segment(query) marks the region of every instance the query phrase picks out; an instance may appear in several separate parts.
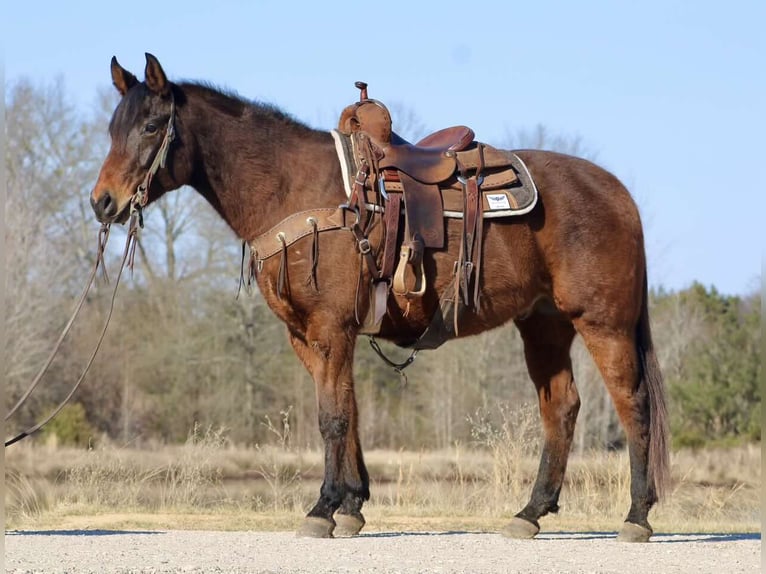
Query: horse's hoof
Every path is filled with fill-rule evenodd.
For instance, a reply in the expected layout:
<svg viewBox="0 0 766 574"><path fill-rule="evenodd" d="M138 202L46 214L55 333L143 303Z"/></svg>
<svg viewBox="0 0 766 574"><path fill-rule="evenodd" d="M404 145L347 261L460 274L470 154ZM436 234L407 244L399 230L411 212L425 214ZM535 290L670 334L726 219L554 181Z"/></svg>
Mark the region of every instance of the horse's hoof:
<svg viewBox="0 0 766 574"><path fill-rule="evenodd" d="M618 535L617 540L621 542L637 542L641 543L649 541L650 538L654 532L650 529L637 524L629 522L625 522L622 527Z"/></svg>
<svg viewBox="0 0 766 574"><path fill-rule="evenodd" d="M324 538L332 538L335 527L335 523L324 518L310 516L305 518L300 528L296 533L297 537Z"/></svg>
<svg viewBox="0 0 766 574"><path fill-rule="evenodd" d="M336 527L334 533L335 536L340 537L351 537L357 535L364 526L365 525L365 521L362 515L337 514L335 515Z"/></svg>
<svg viewBox="0 0 766 574"><path fill-rule="evenodd" d="M540 529L538 524L529 521L518 517L514 517L509 524L504 527L501 531L502 535L509 538L520 539L529 539L533 538L538 534Z"/></svg>

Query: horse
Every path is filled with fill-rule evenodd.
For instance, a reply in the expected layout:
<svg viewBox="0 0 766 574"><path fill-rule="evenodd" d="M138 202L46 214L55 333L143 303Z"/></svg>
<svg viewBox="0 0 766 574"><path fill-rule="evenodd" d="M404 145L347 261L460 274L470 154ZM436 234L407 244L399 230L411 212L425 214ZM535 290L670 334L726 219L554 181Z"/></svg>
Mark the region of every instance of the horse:
<svg viewBox="0 0 766 574"><path fill-rule="evenodd" d="M614 175L585 159L542 150L515 151L529 169L539 191L539 203L527 214L516 218L487 220L483 228L483 262L479 305L461 319L460 338L514 322L521 335L528 372L537 392L544 437L539 469L528 503L500 531L511 538L533 538L540 530L539 518L557 510L580 401L573 373L569 347L579 333L599 369L625 432L629 454L631 503L617 538L627 542L647 542L653 533L647 514L666 491L669 480L668 425L663 380L652 341L648 310L647 271L642 225L637 208L628 191ZM121 97L109 124L111 145L89 199L100 223L126 223L139 196L145 205L186 184L201 194L243 241L251 242L287 218L312 210L336 208L347 200L332 134L311 128L274 106L250 101L201 82L170 82L156 57L147 53L144 82L111 58L111 78ZM369 282L371 274L347 225L322 232L320 256L315 257L311 233L280 249L290 256L261 259L253 276L271 311L286 325L289 342L315 383L319 430L324 444L324 474L318 500L301 523L297 535L317 537L358 534L366 522L361 509L371 494L361 444L352 370L356 337L360 334L359 316L371 303L358 293L360 281ZM427 286L422 297L409 300L389 291L378 338L405 345L423 333L439 304L439 297L452 279L461 237L460 221L445 219L445 247L426 251L422 259ZM292 281L285 289L285 276L314 277L316 281Z"/></svg>

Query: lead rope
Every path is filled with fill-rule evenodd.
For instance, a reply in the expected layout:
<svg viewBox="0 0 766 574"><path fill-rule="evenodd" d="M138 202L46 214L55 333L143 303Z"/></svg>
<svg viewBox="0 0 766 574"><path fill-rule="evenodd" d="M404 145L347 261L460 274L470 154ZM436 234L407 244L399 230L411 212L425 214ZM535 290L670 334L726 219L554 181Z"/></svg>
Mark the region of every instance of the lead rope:
<svg viewBox="0 0 766 574"><path fill-rule="evenodd" d="M123 256L111 300L108 315L96 346L83 372L68 395L46 419L4 443L7 447L40 429L59 413L71 398L85 377L103 341L113 310L116 295L123 269L128 266L133 273L138 228L143 228L143 208L148 202L148 192L154 176L160 168L165 168L170 145L175 138L175 101L171 90L170 97L170 110L164 138L143 180L130 200L130 222ZM23 396L5 417L6 422L29 397L48 369L59 349L62 342L72 325L92 284L99 266L103 268L104 276L108 281L103 255L109 233L109 224L103 224L99 233L99 243L96 261L89 280L72 317L68 323L45 364Z"/></svg>
<svg viewBox="0 0 766 574"><path fill-rule="evenodd" d="M87 295L94 281L99 267L101 267L105 280L108 281L108 276L104 264L103 255L109 235L110 228L110 224L102 224L98 234L98 240L96 260L84 289L69 320L54 346L46 361L26 391L9 412L5 416L4 420L8 421L15 413L26 401L40 382L48 370L58 352L63 341L71 328L83 305Z"/></svg>
<svg viewBox="0 0 766 574"><path fill-rule="evenodd" d="M116 296L122 273L130 255L134 251L137 238L137 231L141 220L139 207L137 212L131 216L129 229L123 255L111 298L109 310L96 345L85 367L77 381L63 401L41 422L25 430L11 439L5 441L5 447L12 445L22 439L33 434L42 428L60 412L69 401L82 383L93 363L103 341L113 313ZM6 421L27 398L47 370L60 345L74 320L91 285L100 261L103 261L103 249L108 238L108 224L104 224L99 234L99 255L88 285L81 298L74 315L65 329L48 361L35 380L23 397L6 417Z"/></svg>

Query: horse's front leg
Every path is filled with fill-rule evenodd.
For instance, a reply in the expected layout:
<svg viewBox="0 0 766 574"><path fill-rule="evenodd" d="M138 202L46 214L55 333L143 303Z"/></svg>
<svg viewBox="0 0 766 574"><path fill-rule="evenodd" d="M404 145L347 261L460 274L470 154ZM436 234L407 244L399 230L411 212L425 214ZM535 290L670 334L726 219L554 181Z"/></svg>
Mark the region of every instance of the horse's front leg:
<svg viewBox="0 0 766 574"><path fill-rule="evenodd" d="M309 327L305 335L291 333L290 340L297 354L313 378L316 386L319 426L325 449L325 464L324 477L318 501L308 514L298 532L298 536L321 537L331 537L334 531L340 535L356 535L365 523L361 512L362 504L369 499L369 480L363 457L358 434L358 412L355 397L352 371L355 335L342 328L330 325L323 321L318 321L315 328ZM338 510L337 527L332 515Z"/></svg>

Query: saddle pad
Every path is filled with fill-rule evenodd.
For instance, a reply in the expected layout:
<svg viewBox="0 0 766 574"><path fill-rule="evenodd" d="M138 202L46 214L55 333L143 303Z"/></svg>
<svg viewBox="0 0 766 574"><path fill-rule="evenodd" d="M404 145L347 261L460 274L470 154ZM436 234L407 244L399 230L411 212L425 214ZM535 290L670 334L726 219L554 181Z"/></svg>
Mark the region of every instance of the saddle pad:
<svg viewBox="0 0 766 574"><path fill-rule="evenodd" d="M509 161L517 175L516 180L505 187L481 192L484 211L484 218L499 218L522 215L531 211L537 203L538 197L538 191L526 165L517 155L508 151ZM331 131L343 176L345 194L350 198L354 179L357 169L350 137L343 134L336 130ZM455 189L441 189L443 202L444 216L450 218L463 218L463 191ZM366 203L367 210L379 210L378 206Z"/></svg>

